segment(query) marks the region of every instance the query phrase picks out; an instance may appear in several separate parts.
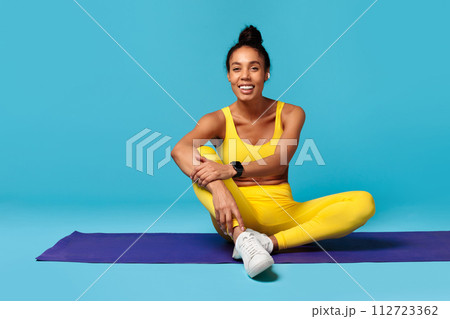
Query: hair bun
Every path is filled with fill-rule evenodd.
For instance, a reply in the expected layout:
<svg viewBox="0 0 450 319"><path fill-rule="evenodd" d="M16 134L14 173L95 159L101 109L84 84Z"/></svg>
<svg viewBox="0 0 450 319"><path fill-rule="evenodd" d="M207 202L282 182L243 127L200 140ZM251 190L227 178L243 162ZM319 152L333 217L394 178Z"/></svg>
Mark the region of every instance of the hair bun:
<svg viewBox="0 0 450 319"><path fill-rule="evenodd" d="M263 40L260 31L259 31L252 25L251 25L247 27L240 33L239 40L239 44L251 44L262 45Z"/></svg>

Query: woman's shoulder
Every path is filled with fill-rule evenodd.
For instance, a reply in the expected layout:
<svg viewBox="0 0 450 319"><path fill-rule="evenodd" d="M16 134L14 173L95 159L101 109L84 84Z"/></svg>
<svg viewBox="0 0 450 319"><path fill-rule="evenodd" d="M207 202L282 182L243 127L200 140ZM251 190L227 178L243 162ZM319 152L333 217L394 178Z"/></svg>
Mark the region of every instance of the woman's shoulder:
<svg viewBox="0 0 450 319"><path fill-rule="evenodd" d="M217 110L209 113L207 113L201 117L200 121L207 122L211 124L220 124L220 123L225 121L225 116L221 108Z"/></svg>
<svg viewBox="0 0 450 319"><path fill-rule="evenodd" d="M304 122L305 118L305 112L303 108L299 106L288 103L285 102L281 113L281 118L283 125L283 126L288 122L294 121L297 122L299 121Z"/></svg>
<svg viewBox="0 0 450 319"><path fill-rule="evenodd" d="M303 114L305 113L302 107L300 106L299 106L285 102L284 103L284 104L282 112L286 114Z"/></svg>
<svg viewBox="0 0 450 319"><path fill-rule="evenodd" d="M225 116L222 110L220 109L212 112L208 113L207 113L201 117L199 121L197 126L203 126L205 130L212 131L216 139L217 138L221 138L224 136L225 126L226 121Z"/></svg>

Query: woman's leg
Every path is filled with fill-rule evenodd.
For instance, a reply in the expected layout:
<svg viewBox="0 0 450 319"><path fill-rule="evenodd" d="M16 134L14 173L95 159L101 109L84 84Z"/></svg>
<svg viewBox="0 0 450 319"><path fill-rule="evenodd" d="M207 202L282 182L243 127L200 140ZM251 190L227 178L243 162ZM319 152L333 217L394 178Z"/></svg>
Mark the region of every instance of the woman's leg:
<svg viewBox="0 0 450 319"><path fill-rule="evenodd" d="M258 227L258 222L255 218L256 214L254 209L249 201L245 197L231 177L223 181L225 185L232 195L235 200L242 218L244 222L244 226L249 228ZM195 182L193 186L196 195L200 201L209 212L214 227L221 236L228 241L232 242L232 239L227 235L223 233L216 221L212 195L206 188L198 186ZM208 146L201 146L197 149L201 156L218 163L223 163L222 161L214 149ZM239 225L237 219L233 217L233 228ZM237 231L240 227L235 228L233 233L237 234L241 233Z"/></svg>
<svg viewBox="0 0 450 319"><path fill-rule="evenodd" d="M278 242L279 250L300 246L309 243L325 239L338 238L345 236L362 226L375 214L375 205L374 200L371 194L365 191L350 191L331 195L315 199L295 205L284 210L285 214L289 214L293 219L289 226L284 224L285 230L281 230L273 234Z"/></svg>

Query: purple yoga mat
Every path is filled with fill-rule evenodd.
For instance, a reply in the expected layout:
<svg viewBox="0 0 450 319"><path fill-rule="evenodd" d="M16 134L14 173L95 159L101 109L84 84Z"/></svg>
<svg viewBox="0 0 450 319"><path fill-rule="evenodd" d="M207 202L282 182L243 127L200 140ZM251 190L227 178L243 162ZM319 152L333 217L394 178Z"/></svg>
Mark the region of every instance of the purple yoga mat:
<svg viewBox="0 0 450 319"><path fill-rule="evenodd" d="M242 262L232 259L233 244L226 241L216 233L146 233L136 242L141 234L137 233L83 233L76 231L63 238L37 258L38 261L54 261L100 263L212 263L233 263ZM315 243L274 253L272 255L276 263L330 263L334 262L330 255L339 263L380 262L446 261L450 261L450 231L412 231L410 232L355 232L341 238L323 240L318 242L328 253L326 253Z"/></svg>

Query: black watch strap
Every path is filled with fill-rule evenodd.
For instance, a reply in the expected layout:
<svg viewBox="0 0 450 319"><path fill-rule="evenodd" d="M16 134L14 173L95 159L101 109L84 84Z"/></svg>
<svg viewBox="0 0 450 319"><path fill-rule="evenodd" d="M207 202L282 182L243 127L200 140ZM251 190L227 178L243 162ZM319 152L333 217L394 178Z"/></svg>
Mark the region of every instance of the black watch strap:
<svg viewBox="0 0 450 319"><path fill-rule="evenodd" d="M244 169L243 168L243 164L242 166L241 162L237 161L234 161L230 163L236 171L238 173L234 176L232 177L240 177L242 174Z"/></svg>

